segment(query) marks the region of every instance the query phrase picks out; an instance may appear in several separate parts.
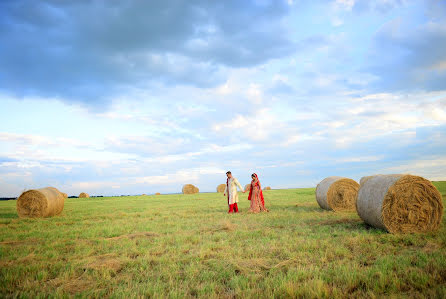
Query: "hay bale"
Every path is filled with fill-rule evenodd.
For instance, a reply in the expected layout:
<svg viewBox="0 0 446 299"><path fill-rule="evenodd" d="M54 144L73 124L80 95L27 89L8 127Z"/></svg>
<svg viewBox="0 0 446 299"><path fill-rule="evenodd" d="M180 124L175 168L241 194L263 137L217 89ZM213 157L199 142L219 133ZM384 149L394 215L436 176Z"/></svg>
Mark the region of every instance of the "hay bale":
<svg viewBox="0 0 446 299"><path fill-rule="evenodd" d="M332 176L333 177L328 177L323 180L317 185L316 192L316 199L319 205L322 209L338 211L354 211L356 207L356 200L359 188L359 184L355 181L351 179L342 177Z"/></svg>
<svg viewBox="0 0 446 299"><path fill-rule="evenodd" d="M265 190L271 190L271 187L268 186L263 189Z"/></svg>
<svg viewBox="0 0 446 299"><path fill-rule="evenodd" d="M382 176L382 174L376 174L378 175L365 176L360 179L360 186L361 186L368 180L373 177L378 176Z"/></svg>
<svg viewBox="0 0 446 299"><path fill-rule="evenodd" d="M81 198L89 198L90 197L88 193L83 192L81 193L80 193L78 197Z"/></svg>
<svg viewBox="0 0 446 299"><path fill-rule="evenodd" d="M249 191L251 187L251 184L246 184L245 187L244 191L245 189L245 191Z"/></svg>
<svg viewBox="0 0 446 299"><path fill-rule="evenodd" d="M161 195L161 193L157 193L159 192L155 193L155 195Z"/></svg>
<svg viewBox="0 0 446 299"><path fill-rule="evenodd" d="M66 193L62 192L60 192L65 199L69 197L68 196Z"/></svg>
<svg viewBox="0 0 446 299"><path fill-rule="evenodd" d="M187 184L183 186L182 191L183 194L192 194L199 193L199 188L198 188L195 186L191 184Z"/></svg>
<svg viewBox="0 0 446 299"><path fill-rule="evenodd" d="M371 176L365 176L360 179L360 183L359 183L361 187L368 179L369 179L373 177L373 175Z"/></svg>
<svg viewBox="0 0 446 299"><path fill-rule="evenodd" d="M398 174L391 175L377 175L364 180L358 193L357 206L358 213L362 220L373 227L384 229L391 233L429 232L437 230L440 225L443 212L443 207L441 194L430 181L418 176Z"/></svg>
<svg viewBox="0 0 446 299"><path fill-rule="evenodd" d="M226 184L221 184L217 186L217 192L220 193L224 193L226 186Z"/></svg>
<svg viewBox="0 0 446 299"><path fill-rule="evenodd" d="M49 217L54 216L59 214L63 211L65 198L63 196L60 191L55 188L51 187L36 189L23 192L17 200L17 212L20 217L27 217L31 218L44 217Z"/></svg>

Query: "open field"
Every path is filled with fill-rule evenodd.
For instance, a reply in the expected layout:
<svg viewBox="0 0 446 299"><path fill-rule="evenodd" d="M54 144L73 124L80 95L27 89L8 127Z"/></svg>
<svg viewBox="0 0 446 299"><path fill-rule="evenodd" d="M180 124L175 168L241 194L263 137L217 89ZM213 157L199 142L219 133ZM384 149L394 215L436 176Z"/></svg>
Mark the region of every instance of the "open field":
<svg viewBox="0 0 446 299"><path fill-rule="evenodd" d="M306 189L273 190L264 192L267 207L272 212L254 215L246 213L249 205L246 194L241 194L240 214L228 215L226 201L222 194L212 193L189 195L168 195L67 199L61 216L44 219L18 219L14 201L0 202L0 297L64 297L74 295L85 297L197 297L363 297L401 296L416 297L446 297L446 221L444 216L440 230L434 233L409 235L394 235L366 226L355 213L335 213L320 209L315 200L314 188ZM446 182L436 182L446 207Z"/></svg>

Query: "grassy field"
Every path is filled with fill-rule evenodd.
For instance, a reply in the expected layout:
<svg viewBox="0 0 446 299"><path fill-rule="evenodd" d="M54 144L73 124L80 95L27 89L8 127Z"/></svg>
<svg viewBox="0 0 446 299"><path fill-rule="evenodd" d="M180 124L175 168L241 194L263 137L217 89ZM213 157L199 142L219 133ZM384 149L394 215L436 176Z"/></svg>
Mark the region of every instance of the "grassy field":
<svg viewBox="0 0 446 299"><path fill-rule="evenodd" d="M81 199L67 199L63 215L46 219L17 219L15 201L0 202L0 297L169 297L173 298L194 297L244 298L271 297L281 298L294 297L439 297L446 297L446 216L439 231L427 234L394 235L366 226L355 213L337 213L321 210L314 199L315 188L307 189L274 190L265 192L265 200L270 213L252 215L246 212L248 208L247 194L241 194L240 214L228 215L225 197L219 194L140 196ZM446 182L436 183L445 200Z"/></svg>

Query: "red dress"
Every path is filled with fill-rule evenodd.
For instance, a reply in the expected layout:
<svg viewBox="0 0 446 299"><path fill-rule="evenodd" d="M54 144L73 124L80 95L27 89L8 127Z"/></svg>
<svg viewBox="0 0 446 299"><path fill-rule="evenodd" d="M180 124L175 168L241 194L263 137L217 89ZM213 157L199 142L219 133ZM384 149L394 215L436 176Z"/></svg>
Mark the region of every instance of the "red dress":
<svg viewBox="0 0 446 299"><path fill-rule="evenodd" d="M268 211L265 207L264 202L263 191L262 193L261 185L258 179L257 175L256 174L256 178L252 180L250 188L250 192L248 198L251 202L250 205L249 212L256 213L264 211L268 212Z"/></svg>

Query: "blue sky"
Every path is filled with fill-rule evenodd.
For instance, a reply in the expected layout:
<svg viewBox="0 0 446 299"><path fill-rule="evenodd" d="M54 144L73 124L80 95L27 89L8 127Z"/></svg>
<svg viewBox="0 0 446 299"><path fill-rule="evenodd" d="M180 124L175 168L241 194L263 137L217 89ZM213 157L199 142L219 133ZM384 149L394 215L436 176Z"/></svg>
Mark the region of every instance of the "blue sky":
<svg viewBox="0 0 446 299"><path fill-rule="evenodd" d="M71 195L87 192L94 195L108 195L179 192L184 183L194 183L203 191L214 191L217 185L225 181L225 172L230 169L243 185L248 183L252 172L258 173L263 184L276 188L311 187L327 176L338 175L359 180L361 176L379 173L411 173L435 180L446 180L446 1L410 0L226 1L101 1L8 0L0 2L0 182L0 196L18 196L24 189L54 186Z"/></svg>

